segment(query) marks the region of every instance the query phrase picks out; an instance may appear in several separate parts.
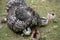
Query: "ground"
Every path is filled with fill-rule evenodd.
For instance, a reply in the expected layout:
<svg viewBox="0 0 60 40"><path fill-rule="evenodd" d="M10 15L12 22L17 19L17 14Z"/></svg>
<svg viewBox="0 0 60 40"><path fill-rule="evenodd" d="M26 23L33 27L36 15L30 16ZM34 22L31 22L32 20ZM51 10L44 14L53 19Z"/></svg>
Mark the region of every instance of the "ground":
<svg viewBox="0 0 60 40"><path fill-rule="evenodd" d="M60 40L60 13L59 15L60 11L60 0L33 0L33 2L29 1L31 0L26 0L27 5L35 9L40 16L42 17L46 17L48 15L46 14L52 11L56 14L56 17L54 21L57 21L55 22L52 21L50 22L49 23L47 26L39 28L37 29L39 30L41 35L40 34L40 38L42 38L42 40ZM9 29L7 25L8 24L2 24L0 23L0 40L30 40L31 39L30 35L29 37L21 37L21 36L16 34ZM1 21L5 16L6 18L7 13L6 12L6 6L7 0L0 0L0 21L1 23Z"/></svg>

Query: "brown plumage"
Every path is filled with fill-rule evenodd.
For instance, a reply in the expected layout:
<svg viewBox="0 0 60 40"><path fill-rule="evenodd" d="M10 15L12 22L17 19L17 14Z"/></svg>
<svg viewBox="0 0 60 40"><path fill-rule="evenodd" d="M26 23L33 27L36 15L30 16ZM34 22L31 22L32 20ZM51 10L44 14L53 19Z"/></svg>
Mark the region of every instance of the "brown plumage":
<svg viewBox="0 0 60 40"><path fill-rule="evenodd" d="M39 40L40 34L38 30L36 28L32 33L32 37L31 35L32 39L33 40Z"/></svg>

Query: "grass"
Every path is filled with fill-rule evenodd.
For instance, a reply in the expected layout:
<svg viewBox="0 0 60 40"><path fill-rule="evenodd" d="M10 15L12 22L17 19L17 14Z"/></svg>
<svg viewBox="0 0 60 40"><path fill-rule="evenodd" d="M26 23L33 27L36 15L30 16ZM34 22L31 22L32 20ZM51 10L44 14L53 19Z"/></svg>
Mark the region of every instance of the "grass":
<svg viewBox="0 0 60 40"><path fill-rule="evenodd" d="M35 9L40 16L43 17L43 16L46 17L47 13L51 12L50 11L54 10L54 12L56 15L56 17L57 23L50 22L46 27L39 28L39 29L41 36L40 37L44 39L45 38L47 40L60 40L60 13L59 15L60 11L60 1L58 0L45 0L44 2L41 0L34 0L34 2L32 4L30 0L26 0L27 5ZM0 28L1 26L3 27L1 28L0 29L0 40L21 40L19 39L24 40L24 39L29 40L30 38L31 37L25 38L20 36L11 31L7 26L7 24L0 24ZM7 0L0 0L0 22L2 18L7 17L4 15L8 14L6 12L6 4Z"/></svg>

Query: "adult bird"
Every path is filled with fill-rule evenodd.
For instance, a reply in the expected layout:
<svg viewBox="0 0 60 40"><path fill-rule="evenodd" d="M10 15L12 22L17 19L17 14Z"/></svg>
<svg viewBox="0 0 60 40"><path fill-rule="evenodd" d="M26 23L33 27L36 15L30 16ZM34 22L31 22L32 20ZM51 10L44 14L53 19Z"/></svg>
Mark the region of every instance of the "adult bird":
<svg viewBox="0 0 60 40"><path fill-rule="evenodd" d="M39 25L41 25L40 17L35 11L33 8L27 6L25 2L25 0L9 0L7 4L7 14L8 12L7 21L8 27L12 30L17 33L18 32L20 32L26 29L27 27L27 29L32 30L30 29L28 29L34 27L35 28L34 26ZM28 32L27 30L26 32Z"/></svg>

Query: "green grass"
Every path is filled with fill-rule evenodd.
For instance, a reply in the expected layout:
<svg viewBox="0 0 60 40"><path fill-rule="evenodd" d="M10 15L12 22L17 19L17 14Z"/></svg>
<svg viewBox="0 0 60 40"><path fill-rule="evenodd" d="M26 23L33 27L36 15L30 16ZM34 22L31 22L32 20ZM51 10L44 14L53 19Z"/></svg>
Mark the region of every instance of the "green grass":
<svg viewBox="0 0 60 40"><path fill-rule="evenodd" d="M56 15L56 17L57 23L50 22L46 27L39 28L39 29L41 36L39 37L44 38L47 40L60 40L60 13L59 15L60 11L60 1L58 0L47 0L43 2L40 0L34 0L34 2L32 4L30 0L26 0L27 5L35 9L40 16L42 17L46 17L47 16L47 12L48 13L53 10L54 10L54 11ZM0 28L0 40L21 40L19 39L24 40L24 39L28 40L31 38L29 37L27 38L21 37L10 30L7 26L7 24L0 24L1 27L2 25L2 28ZM4 15L8 14L6 12L6 4L7 0L0 0L0 20L5 17L7 17Z"/></svg>

